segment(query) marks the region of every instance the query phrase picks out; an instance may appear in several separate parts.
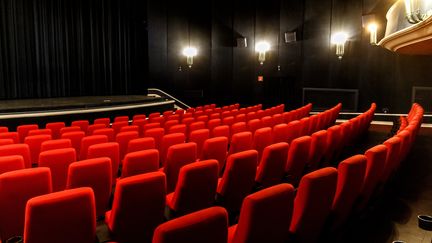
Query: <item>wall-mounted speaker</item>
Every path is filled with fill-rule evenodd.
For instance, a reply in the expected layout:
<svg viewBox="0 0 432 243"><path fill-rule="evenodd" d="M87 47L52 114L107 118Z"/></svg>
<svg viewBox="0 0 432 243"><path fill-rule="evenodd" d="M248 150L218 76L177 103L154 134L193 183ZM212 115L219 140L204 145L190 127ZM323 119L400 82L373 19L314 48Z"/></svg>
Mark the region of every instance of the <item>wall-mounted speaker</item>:
<svg viewBox="0 0 432 243"><path fill-rule="evenodd" d="M236 39L237 43L237 47L244 48L248 47L247 46L247 38L241 37L242 38L238 38Z"/></svg>
<svg viewBox="0 0 432 243"><path fill-rule="evenodd" d="M285 43L287 43L296 42L297 40L297 32L293 31L294 32L285 32L284 35Z"/></svg>

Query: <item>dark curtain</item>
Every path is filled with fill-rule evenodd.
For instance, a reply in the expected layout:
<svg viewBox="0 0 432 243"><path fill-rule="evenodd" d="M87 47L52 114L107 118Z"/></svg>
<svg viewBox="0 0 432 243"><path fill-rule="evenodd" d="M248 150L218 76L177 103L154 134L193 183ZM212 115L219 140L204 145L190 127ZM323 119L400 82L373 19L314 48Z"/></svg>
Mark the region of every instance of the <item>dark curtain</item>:
<svg viewBox="0 0 432 243"><path fill-rule="evenodd" d="M147 87L147 47L146 12L146 1L132 0L0 0L0 99L23 98L58 97L95 95L112 95L145 94Z"/></svg>

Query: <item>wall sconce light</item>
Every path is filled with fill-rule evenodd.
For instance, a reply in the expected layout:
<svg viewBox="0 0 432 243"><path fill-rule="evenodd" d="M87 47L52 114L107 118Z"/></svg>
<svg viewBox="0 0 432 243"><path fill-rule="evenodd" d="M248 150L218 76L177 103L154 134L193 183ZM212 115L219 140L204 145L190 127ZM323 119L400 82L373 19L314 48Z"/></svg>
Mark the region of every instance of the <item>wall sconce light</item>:
<svg viewBox="0 0 432 243"><path fill-rule="evenodd" d="M194 47L185 47L182 52L185 57L186 55L187 61L187 65L188 63L189 68L191 68L193 64L193 59L197 54L197 49Z"/></svg>
<svg viewBox="0 0 432 243"><path fill-rule="evenodd" d="M259 54L258 59L260 63L260 65L264 65L263 64L265 60L266 52L270 50L270 45L269 43L265 41L261 41L261 42L256 43L255 48L256 52L260 53Z"/></svg>
<svg viewBox="0 0 432 243"><path fill-rule="evenodd" d="M336 54L340 60L342 58L344 54L344 48L345 44L348 39L348 34L344 32L338 32L334 34L333 34L331 38L331 43L336 45Z"/></svg>
<svg viewBox="0 0 432 243"><path fill-rule="evenodd" d="M367 28L370 34L370 44L375 45L377 44L377 33L378 25L375 23L370 23Z"/></svg>
<svg viewBox="0 0 432 243"><path fill-rule="evenodd" d="M418 23L424 20L430 16L431 16L431 11L426 11L426 8L431 6L428 0L404 0L405 2L406 18L409 23L414 24Z"/></svg>

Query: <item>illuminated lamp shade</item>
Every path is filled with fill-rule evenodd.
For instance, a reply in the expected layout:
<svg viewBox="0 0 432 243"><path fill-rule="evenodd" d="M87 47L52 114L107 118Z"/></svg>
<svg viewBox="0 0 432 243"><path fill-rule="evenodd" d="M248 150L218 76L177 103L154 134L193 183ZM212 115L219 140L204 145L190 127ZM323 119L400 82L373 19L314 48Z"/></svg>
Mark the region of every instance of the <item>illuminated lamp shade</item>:
<svg viewBox="0 0 432 243"><path fill-rule="evenodd" d="M368 30L370 34L370 43L374 45L378 44L377 43L377 33L378 25L375 23L370 23L368 26Z"/></svg>
<svg viewBox="0 0 432 243"><path fill-rule="evenodd" d="M342 58L344 54L344 48L345 44L348 39L348 34L345 32L338 32L334 34L333 34L331 38L331 43L336 45L336 54L340 60Z"/></svg>
<svg viewBox="0 0 432 243"><path fill-rule="evenodd" d="M197 54L198 52L196 48L194 47L185 47L182 52L183 55L186 56L187 60L187 65L188 63L189 68L191 68L193 64L193 59Z"/></svg>
<svg viewBox="0 0 432 243"><path fill-rule="evenodd" d="M260 53L259 54L258 59L262 66L265 60L266 52L270 50L270 44L268 42L264 41L261 41L256 43L255 48L256 52Z"/></svg>

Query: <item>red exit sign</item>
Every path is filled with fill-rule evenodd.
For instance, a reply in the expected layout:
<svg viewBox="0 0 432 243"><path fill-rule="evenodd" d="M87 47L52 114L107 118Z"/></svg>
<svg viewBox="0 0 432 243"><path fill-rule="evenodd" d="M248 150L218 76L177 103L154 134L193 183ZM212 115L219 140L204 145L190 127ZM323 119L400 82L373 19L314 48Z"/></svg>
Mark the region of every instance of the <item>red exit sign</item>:
<svg viewBox="0 0 432 243"><path fill-rule="evenodd" d="M259 77L258 75L257 81L259 82L263 82L264 80L264 78L261 74Z"/></svg>

